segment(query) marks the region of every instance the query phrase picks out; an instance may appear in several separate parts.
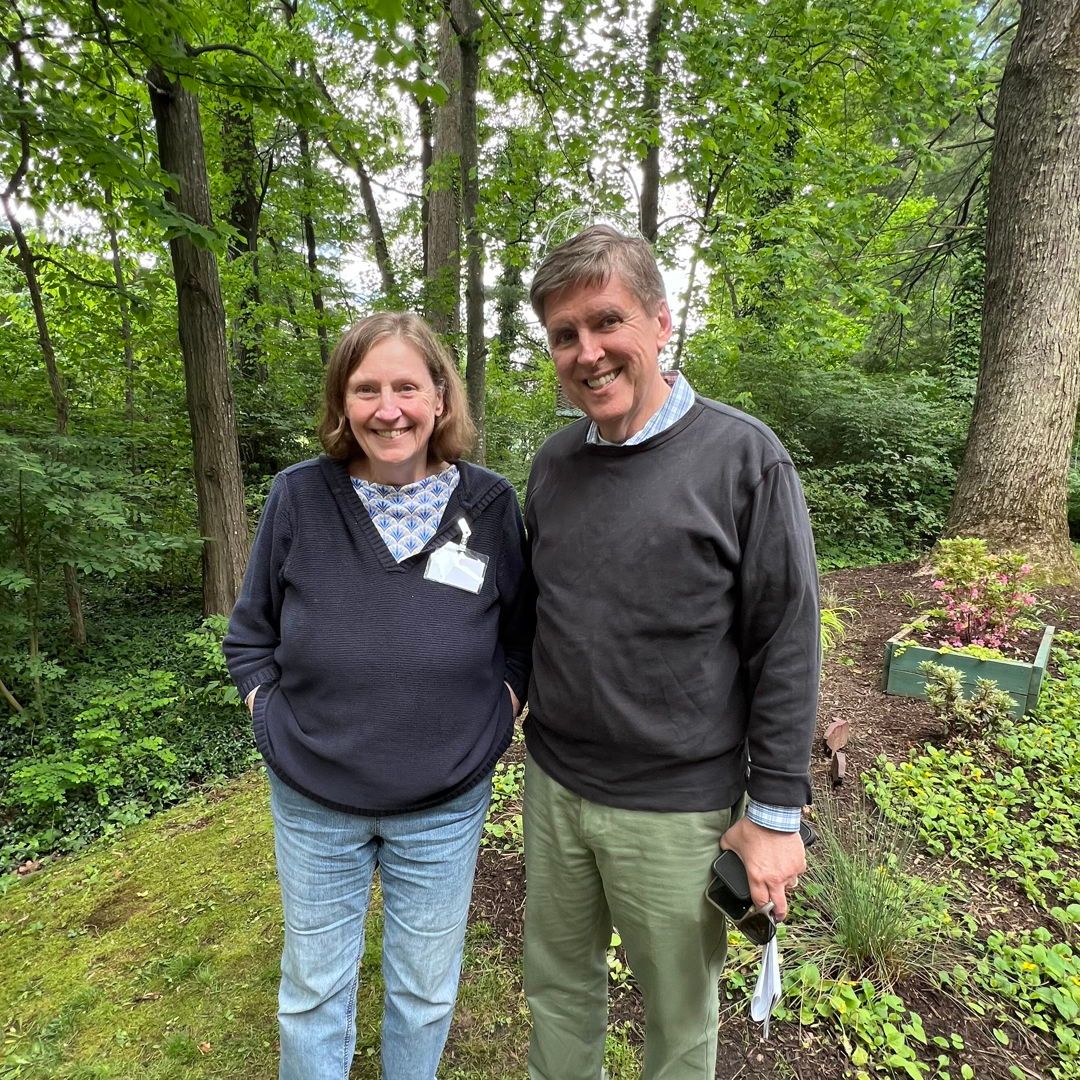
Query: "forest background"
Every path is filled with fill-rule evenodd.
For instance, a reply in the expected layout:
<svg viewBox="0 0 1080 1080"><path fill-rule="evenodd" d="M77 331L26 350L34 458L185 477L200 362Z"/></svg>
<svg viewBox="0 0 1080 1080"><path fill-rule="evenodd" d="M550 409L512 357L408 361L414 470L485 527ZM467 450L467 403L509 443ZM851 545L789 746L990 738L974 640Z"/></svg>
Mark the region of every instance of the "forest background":
<svg viewBox="0 0 1080 1080"><path fill-rule="evenodd" d="M525 303L530 271L549 248L595 220L638 230L657 245L677 328L663 360L703 393L749 410L775 428L800 468L824 569L916 556L946 529L983 359L1001 343L982 333L993 146L1001 83L1022 12L1011 0L972 5L955 0L630 0L616 4L484 0L335 2L5 3L0 14L0 380L0 867L84 843L179 798L192 782L239 771L253 756L245 718L220 663L219 638L242 573L251 529L275 471L318 452L314 426L327 354L346 325L380 307L422 311L456 349L482 439L475 457L513 480L521 495L535 449L564 419L543 334ZM977 455L969 470L1005 469L1020 490L1052 492L1060 536L1080 531L1080 469L1073 444L1078 356L1065 355L1070 377L1032 378L1028 408L1041 432L1053 414L1062 467L1042 478L1040 458L1018 451ZM1009 118L1035 135L1047 120L1034 106ZM999 218L1015 196L1004 173L995 188ZM1050 28L1067 4L1043 3Z"/></svg>

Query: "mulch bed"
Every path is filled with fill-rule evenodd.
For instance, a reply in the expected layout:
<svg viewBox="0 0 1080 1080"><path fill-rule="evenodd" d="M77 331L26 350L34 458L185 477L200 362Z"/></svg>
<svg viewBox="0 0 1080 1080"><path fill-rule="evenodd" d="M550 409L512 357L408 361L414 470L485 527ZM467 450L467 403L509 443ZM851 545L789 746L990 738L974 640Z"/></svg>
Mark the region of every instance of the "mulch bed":
<svg viewBox="0 0 1080 1080"><path fill-rule="evenodd" d="M823 589L835 599L857 610L845 639L835 647L827 661L819 712L819 736L836 719L850 724L846 783L836 792L841 815L856 813L861 790L858 777L881 753L901 761L913 746L942 739L940 728L924 701L885 695L880 687L884 642L914 617L913 602L932 599L931 578L916 562L836 571L823 577ZM750 1021L745 1006L722 1008L720 1041L716 1077L725 1080L832 1080L854 1072L833 1031L802 1029L792 1024L775 1024L769 1042L761 1042L759 1026ZM928 1036L958 1033L966 1040L965 1058L975 1064L980 1080L1010 1080L1009 1065L1015 1061L1031 1077L1045 1076L1046 1061L1036 1034L1014 1029L1007 1057L990 1033L992 1026L934 987L910 984L898 989L907 1006L921 1016ZM520 857L482 848L478 867L470 918L486 922L511 955L520 954L524 897L524 868ZM965 868L964 876L976 901L982 929L1039 925L1043 920L1022 895ZM1054 588L1040 591L1059 628L1080 631L1080 589ZM632 986L612 991L611 1021L631 1023L639 1035L643 1032L644 1013L640 996ZM811 767L816 790L825 791L831 784L825 754L817 754ZM522 760L524 746L514 743L506 760Z"/></svg>

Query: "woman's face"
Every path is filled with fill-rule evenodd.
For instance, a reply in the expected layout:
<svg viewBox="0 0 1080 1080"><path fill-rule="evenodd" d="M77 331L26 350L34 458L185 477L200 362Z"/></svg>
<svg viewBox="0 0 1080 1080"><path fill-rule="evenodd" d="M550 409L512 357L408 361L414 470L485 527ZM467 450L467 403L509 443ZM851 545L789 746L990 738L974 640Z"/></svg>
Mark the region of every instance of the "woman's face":
<svg viewBox="0 0 1080 1080"><path fill-rule="evenodd" d="M436 418L442 415L444 407L442 391L436 387L421 353L410 343L395 336L381 340L371 348L346 381L344 408L351 430L366 458L355 465L364 477L378 483L400 486L417 481L428 474L429 444Z"/></svg>

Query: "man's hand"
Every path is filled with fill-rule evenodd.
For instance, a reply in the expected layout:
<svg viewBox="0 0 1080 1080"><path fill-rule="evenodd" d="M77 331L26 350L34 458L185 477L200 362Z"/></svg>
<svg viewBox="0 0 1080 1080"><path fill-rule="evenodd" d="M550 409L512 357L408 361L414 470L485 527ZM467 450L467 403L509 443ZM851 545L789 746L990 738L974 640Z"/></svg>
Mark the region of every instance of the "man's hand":
<svg viewBox="0 0 1080 1080"><path fill-rule="evenodd" d="M261 684L249 692L245 698L245 704L248 708L251 715L253 715L253 709L255 698L261 686Z"/></svg>
<svg viewBox="0 0 1080 1080"><path fill-rule="evenodd" d="M744 817L731 826L721 837L721 848L735 850L745 866L752 902L759 908L770 900L774 903L773 916L777 922L782 922L788 912L786 890L795 886L799 875L806 871L805 851L799 832L785 833L763 828Z"/></svg>

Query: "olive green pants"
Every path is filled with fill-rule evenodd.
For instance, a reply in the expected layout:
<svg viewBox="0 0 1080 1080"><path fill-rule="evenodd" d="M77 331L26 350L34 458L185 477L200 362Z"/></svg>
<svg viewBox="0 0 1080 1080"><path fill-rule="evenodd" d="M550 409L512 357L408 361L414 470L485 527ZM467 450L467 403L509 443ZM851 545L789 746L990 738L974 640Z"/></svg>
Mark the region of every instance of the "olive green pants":
<svg viewBox="0 0 1080 1080"><path fill-rule="evenodd" d="M718 1014L718 982L726 951L724 916L703 898L712 863L732 816L730 809L697 813L665 813L617 809L581 799L551 779L529 758L526 767L524 810L526 889L524 987L533 1023L528 1063L530 1080L597 1080L601 1079L607 1020L607 950L613 925L617 926L645 1006L645 1048L642 1080L714 1080Z"/></svg>

